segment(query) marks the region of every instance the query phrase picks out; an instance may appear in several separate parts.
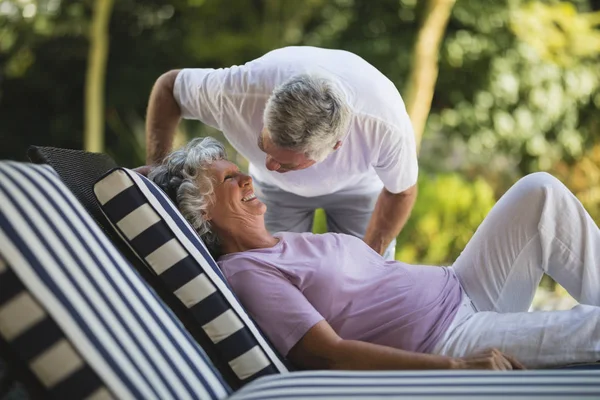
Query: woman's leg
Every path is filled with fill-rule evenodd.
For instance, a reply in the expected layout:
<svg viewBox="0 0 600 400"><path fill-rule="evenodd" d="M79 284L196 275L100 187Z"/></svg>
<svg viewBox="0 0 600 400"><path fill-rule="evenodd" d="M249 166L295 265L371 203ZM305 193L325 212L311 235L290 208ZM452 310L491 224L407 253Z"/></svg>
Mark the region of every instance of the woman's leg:
<svg viewBox="0 0 600 400"><path fill-rule="evenodd" d="M465 291L478 311L452 325L436 348L435 353L458 357L468 355L493 347L514 356L530 368L547 367L574 362L596 361L600 359L600 256L600 231L577 199L556 179L546 173L536 173L523 178L502 197L479 228L453 267ZM543 273L547 273L567 289L572 296L582 304L568 311L540 312L527 312Z"/></svg>
<svg viewBox="0 0 600 400"><path fill-rule="evenodd" d="M600 307L585 305L579 305L570 310L564 311L501 313L488 311L475 313L450 329L435 348L434 353L454 357L461 357L477 353L490 348L496 348L505 353L513 356L528 368L545 368L574 363L591 362L600 361Z"/></svg>
<svg viewBox="0 0 600 400"><path fill-rule="evenodd" d="M490 212L453 266L464 290L471 299L478 311L516 312L527 311L543 273L547 273L560 284L581 304L600 306L600 230L577 199L561 182L547 173L535 173L525 177L518 182L504 195Z"/></svg>

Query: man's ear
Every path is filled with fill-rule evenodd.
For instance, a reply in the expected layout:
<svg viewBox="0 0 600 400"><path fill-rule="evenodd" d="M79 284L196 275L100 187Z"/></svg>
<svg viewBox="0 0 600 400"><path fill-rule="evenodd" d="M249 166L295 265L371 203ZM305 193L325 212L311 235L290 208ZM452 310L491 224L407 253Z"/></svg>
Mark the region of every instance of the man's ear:
<svg viewBox="0 0 600 400"><path fill-rule="evenodd" d="M340 148L342 144L342 141L337 141L333 149L334 151Z"/></svg>

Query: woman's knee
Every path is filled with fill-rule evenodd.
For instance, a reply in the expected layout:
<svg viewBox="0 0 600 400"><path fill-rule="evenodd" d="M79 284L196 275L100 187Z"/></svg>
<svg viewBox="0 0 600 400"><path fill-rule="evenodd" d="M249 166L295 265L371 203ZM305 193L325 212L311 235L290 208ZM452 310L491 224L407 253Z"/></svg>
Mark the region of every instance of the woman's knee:
<svg viewBox="0 0 600 400"><path fill-rule="evenodd" d="M526 220L532 218L535 220L539 219L549 200L556 197L563 197L566 189L559 180L547 173L543 172L538 172L527 175L514 184L506 193L499 202L503 204L502 210L506 213L510 213L515 218Z"/></svg>
<svg viewBox="0 0 600 400"><path fill-rule="evenodd" d="M531 173L521 178L515 185L524 185L536 187L542 187L546 186L551 185L551 186L558 185L562 186L562 184L557 178L550 174L546 172L534 172L536 173Z"/></svg>
<svg viewBox="0 0 600 400"><path fill-rule="evenodd" d="M547 172L535 172L527 175L520 179L511 189L519 190L530 195L534 195L545 196L548 192L549 189L555 192L561 193L561 192L569 190L555 177Z"/></svg>

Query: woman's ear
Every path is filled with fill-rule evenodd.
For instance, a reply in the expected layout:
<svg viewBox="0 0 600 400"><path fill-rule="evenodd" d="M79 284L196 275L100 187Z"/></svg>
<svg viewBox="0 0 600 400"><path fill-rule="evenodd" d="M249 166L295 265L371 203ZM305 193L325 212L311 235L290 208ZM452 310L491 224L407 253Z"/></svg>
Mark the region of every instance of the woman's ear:
<svg viewBox="0 0 600 400"><path fill-rule="evenodd" d="M204 221L211 221L212 219L212 218L208 212L202 209L201 214Z"/></svg>

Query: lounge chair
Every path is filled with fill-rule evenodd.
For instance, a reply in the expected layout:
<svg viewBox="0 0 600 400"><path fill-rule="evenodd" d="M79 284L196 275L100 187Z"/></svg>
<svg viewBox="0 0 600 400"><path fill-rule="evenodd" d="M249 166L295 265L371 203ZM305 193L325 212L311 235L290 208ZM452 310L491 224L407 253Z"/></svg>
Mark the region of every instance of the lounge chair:
<svg viewBox="0 0 600 400"><path fill-rule="evenodd" d="M98 171L91 182L74 182L48 166L0 161L0 354L9 378L0 389L0 395L40 398L242 399L335 398L484 398L509 396L515 398L591 398L600 396L600 370L585 369L501 372L463 371L353 372L345 371L295 371L271 346L234 296L202 243L166 197L151 182L130 170L119 168L109 171ZM81 199L82 191L93 197L89 203Z"/></svg>

